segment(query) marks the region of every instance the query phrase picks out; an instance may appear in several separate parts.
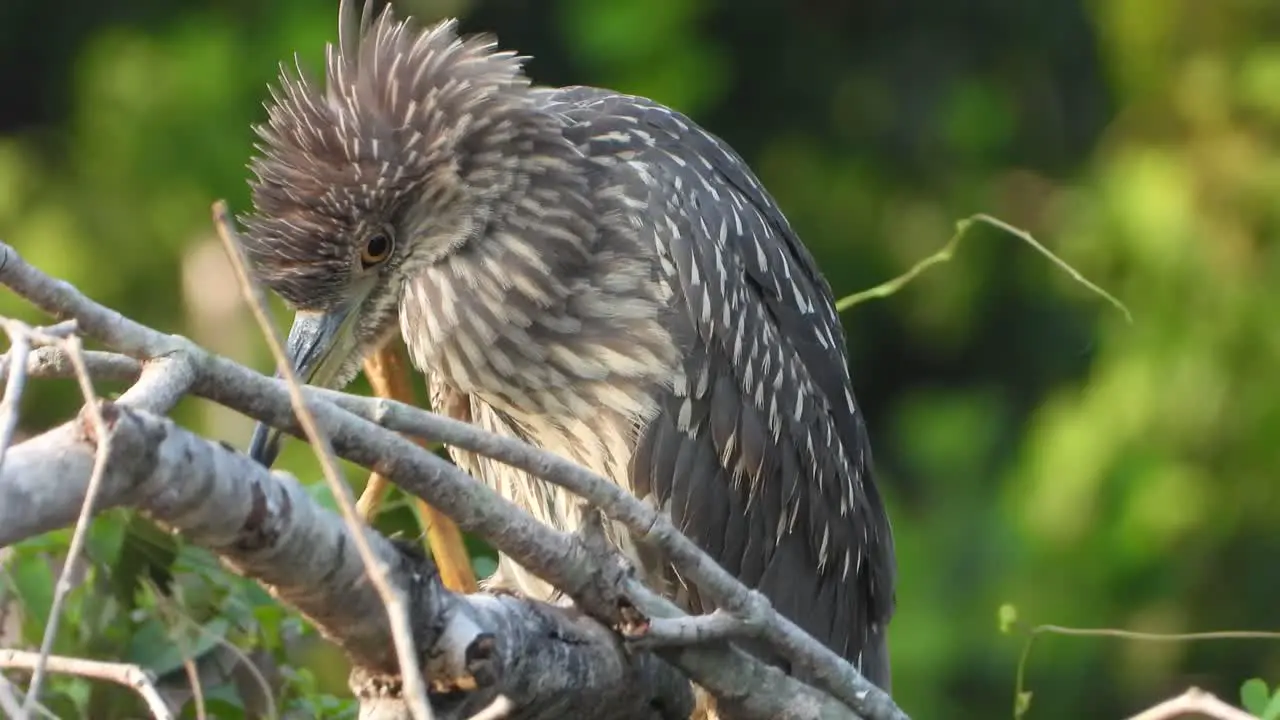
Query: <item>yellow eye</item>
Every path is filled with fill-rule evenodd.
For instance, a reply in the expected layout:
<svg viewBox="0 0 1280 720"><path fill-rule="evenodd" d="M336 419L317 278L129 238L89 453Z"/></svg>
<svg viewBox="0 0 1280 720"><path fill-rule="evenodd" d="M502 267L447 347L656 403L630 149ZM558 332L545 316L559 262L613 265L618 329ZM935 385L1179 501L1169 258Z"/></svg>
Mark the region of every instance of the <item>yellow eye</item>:
<svg viewBox="0 0 1280 720"><path fill-rule="evenodd" d="M393 244L389 234L383 231L378 231L368 237L363 245L360 258L363 267L367 268L382 263L391 255Z"/></svg>

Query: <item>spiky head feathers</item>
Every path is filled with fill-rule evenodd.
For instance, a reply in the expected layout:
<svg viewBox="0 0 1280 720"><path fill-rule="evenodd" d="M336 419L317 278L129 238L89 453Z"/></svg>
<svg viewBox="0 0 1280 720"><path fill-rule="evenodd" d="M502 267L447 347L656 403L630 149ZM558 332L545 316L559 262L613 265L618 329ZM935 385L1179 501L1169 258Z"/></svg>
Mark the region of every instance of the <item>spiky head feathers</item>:
<svg viewBox="0 0 1280 720"><path fill-rule="evenodd" d="M443 252L460 242L477 211L467 206L493 190L501 154L494 150L519 135L521 126L536 121L520 56L498 51L492 37L459 38L452 20L424 29L394 17L389 6L371 23L367 12L357 28L351 28L345 0L338 47L328 45L324 87L284 66L267 108L269 121L255 128L260 139L250 167L256 177L250 181L254 212L245 218L245 250L257 278L298 309L326 309L344 300L354 278L371 269L360 262L369 241L390 236L396 251L373 269L387 275L403 264L412 243L420 253Z"/></svg>

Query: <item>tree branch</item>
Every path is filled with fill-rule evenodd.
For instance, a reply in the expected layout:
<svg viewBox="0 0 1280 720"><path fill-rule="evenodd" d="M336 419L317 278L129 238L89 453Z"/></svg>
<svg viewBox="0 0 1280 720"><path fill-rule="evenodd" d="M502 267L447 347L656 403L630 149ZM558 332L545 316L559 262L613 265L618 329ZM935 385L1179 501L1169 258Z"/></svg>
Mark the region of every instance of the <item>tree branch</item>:
<svg viewBox="0 0 1280 720"><path fill-rule="evenodd" d="M81 347L79 338L71 335L63 345L70 358L85 404L85 408L94 433L98 438L98 445L66 559L59 574L44 634L33 670L32 678L23 707L24 713L29 712L37 701L45 670L45 662L51 653L61 615L62 606L72 587L71 575L84 547L110 449L111 436L107 429L104 418L98 410L95 393L80 356ZM11 320L9 334L17 342L23 342L20 338L31 338L30 330ZM11 398L6 394L6 402Z"/></svg>
<svg viewBox="0 0 1280 720"><path fill-rule="evenodd" d="M353 685L362 699L381 701L378 717L407 717L407 706L397 693L376 699L377 693L400 685L399 665L381 599L368 582L355 543L337 515L320 507L294 478L281 472L269 472L238 452L199 437L162 418L105 401L99 408L113 440L101 479L99 507L130 506L222 557L234 570L263 584L274 596L308 617L325 636L344 650L356 666ZM578 612L517 598L453 594L444 588L432 562L413 545L394 543L367 527L362 531L376 560L387 566L389 581L405 594L412 616L413 641L425 658L434 689L433 705L439 718L466 718L503 694L522 710L515 717L555 717L567 700L593 718L686 718L692 703L686 680L652 655L629 655L611 632ZM23 513L65 518L74 514L90 479L100 437L85 409L78 419L14 448L0 475L0 521L8 543L10 522Z"/></svg>
<svg viewBox="0 0 1280 720"><path fill-rule="evenodd" d="M404 415L405 426L422 423L421 434L504 459L494 438L471 426L452 427L443 418L400 405L307 389L307 404L339 455L377 471L444 511L466 530L478 534L573 598L578 606L609 624L620 624L635 608L652 617L681 617L677 608L648 591L622 568L619 557L590 551L582 540L559 533L539 523L444 460L371 423L369 417L391 424L393 416ZM525 447L525 460L539 475L579 492L611 516L643 531L673 550L672 561L693 571L686 575L750 627L764 627L764 637L841 703L735 649L720 646L671 648L658 651L724 702L743 711L742 717L852 717L849 707L868 719L906 718L887 695L866 682L852 667L772 611L759 595L745 589L683 537L668 522L636 504L612 484L549 454ZM68 285L51 280L21 260L11 248L0 246L0 280L58 317L77 317L83 330L133 357L184 357L194 371L193 392L295 434L298 427L281 384L203 350L182 338L162 335L91 302ZM91 373L121 377L132 371L116 357L98 356L91 363ZM0 543L26 536L0 522ZM17 520L31 526L34 520L29 516Z"/></svg>
<svg viewBox="0 0 1280 720"><path fill-rule="evenodd" d="M409 612L402 593L387 577L387 568L373 553L362 530L362 521L356 512L349 485L343 479L327 437L323 435L306 403L292 365L277 331L272 324L259 288L250 279L246 263L240 249L241 245L232 228L226 203L220 200L213 205L213 219L242 291L275 359L278 371L286 382L291 406L296 414L306 438L319 460L323 476L341 511L342 518L352 538L366 574L378 592L390 621L390 628L409 707L415 720L434 720L423 685L417 654L409 625Z"/></svg>
<svg viewBox="0 0 1280 720"><path fill-rule="evenodd" d="M119 353L106 351L82 351L83 361L91 379L96 382L106 381L135 382L139 379L143 365L136 359ZM25 376L32 379L72 379L76 376L69 355L64 348L49 346L35 349L27 356ZM15 353L12 349L0 356L0 381L8 382Z"/></svg>
<svg viewBox="0 0 1280 720"><path fill-rule="evenodd" d="M47 666L52 672L111 682L131 689L139 694L156 720L172 720L174 715L158 692L150 675L136 664L106 662L59 656L49 656L39 653L0 649L0 668L24 669L34 671L40 666Z"/></svg>

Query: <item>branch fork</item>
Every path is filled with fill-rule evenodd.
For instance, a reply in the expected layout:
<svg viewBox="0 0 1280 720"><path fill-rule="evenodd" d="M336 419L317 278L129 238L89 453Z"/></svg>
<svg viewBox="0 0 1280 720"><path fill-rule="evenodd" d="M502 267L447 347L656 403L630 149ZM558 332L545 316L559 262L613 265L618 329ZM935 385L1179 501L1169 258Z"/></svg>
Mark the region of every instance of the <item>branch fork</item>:
<svg viewBox="0 0 1280 720"><path fill-rule="evenodd" d="M686 676L716 696L724 715L737 718L864 718L901 720L907 716L846 663L773 611L765 599L740 585L657 513L611 483L551 454L397 402L301 387L294 379L272 380L179 338L154 331L103 307L27 264L9 247L0 243L0 282L60 319L74 319L80 331L123 355L62 347L8 354L7 377L63 376L80 365L91 398L93 378L137 381L114 405L113 454L103 470L98 509L129 504L222 556L237 571L260 582L283 602L302 612L353 659L355 682L369 717L463 717L509 704L514 717L534 717L572 698L614 718L688 717L690 698ZM331 471L331 453L377 470L559 588L575 601L576 610L495 594L458 595L442 584L431 558L414 556L359 522L346 487L326 471L342 513L320 510L292 476L266 470L225 446L203 440L158 416L189 392L311 440ZM577 493L603 517L643 530L722 611L691 619L642 584L620 554L590 536L562 534L538 522L440 457L398 434L421 440L451 444L530 471ZM77 522L75 510L93 473L98 448L71 424L12 448L0 469L0 546ZM812 687L719 640L756 636L815 671ZM373 586L381 574L406 614L388 613L386 595ZM245 290L260 318L261 299Z"/></svg>

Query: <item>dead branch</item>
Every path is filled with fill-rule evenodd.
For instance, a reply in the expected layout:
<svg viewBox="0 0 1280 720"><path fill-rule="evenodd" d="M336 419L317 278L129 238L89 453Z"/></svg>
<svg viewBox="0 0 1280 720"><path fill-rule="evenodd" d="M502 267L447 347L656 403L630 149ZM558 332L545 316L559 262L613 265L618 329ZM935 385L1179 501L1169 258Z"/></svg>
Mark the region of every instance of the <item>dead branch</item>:
<svg viewBox="0 0 1280 720"><path fill-rule="evenodd" d="M0 649L0 668L19 669L35 672L38 668L45 667L52 672L111 682L134 690L141 697L156 720L171 720L175 716L156 689L153 678L139 666L131 664L98 661L12 650Z"/></svg>

